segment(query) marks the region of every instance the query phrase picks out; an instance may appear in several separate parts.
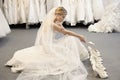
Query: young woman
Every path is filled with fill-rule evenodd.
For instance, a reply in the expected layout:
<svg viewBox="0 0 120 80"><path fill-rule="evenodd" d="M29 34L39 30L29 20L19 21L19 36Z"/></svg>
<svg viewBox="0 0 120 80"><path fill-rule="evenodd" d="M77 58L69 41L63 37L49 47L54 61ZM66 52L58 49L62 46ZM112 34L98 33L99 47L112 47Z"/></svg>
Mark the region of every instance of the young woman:
<svg viewBox="0 0 120 80"><path fill-rule="evenodd" d="M89 55L87 50L84 46L81 41L85 42L85 40L83 36L73 32L65 29L62 25L62 23L64 19L67 14L67 11L62 7L56 7L58 8L53 8L46 16L42 23L40 28L38 31L36 41L34 46L20 50L16 51L12 59L7 62L6 65L8 66L12 66L12 71L15 72L22 71L20 75L18 76L17 80L86 80L87 76L87 72L84 66L81 61L87 59ZM57 32L60 32L64 34L64 36L60 38L56 39L55 36Z"/></svg>

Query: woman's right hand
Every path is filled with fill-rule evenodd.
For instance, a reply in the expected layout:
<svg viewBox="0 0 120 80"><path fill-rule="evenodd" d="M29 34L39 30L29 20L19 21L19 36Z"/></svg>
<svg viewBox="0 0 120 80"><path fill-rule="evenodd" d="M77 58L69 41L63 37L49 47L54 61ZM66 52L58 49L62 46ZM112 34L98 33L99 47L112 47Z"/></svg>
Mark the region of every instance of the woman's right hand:
<svg viewBox="0 0 120 80"><path fill-rule="evenodd" d="M81 41L85 43L86 41L84 37L85 36L80 35L79 38Z"/></svg>

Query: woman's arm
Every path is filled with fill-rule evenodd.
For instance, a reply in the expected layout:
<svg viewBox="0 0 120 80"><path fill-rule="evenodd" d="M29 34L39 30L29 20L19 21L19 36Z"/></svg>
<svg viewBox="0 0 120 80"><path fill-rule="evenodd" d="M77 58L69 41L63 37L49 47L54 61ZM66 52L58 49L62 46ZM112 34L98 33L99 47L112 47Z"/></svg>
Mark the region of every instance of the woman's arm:
<svg viewBox="0 0 120 80"><path fill-rule="evenodd" d="M85 42L85 40L83 36L83 35L78 34L72 31L65 29L62 25L58 25L54 23L53 26L54 30L62 33L66 35L66 34L77 37L82 41Z"/></svg>

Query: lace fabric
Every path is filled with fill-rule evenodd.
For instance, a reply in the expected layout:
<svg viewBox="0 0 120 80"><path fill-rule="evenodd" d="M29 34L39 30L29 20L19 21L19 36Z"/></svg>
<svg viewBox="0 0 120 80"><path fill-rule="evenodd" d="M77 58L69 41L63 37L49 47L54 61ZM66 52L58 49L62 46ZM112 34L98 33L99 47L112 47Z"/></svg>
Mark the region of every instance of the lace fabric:
<svg viewBox="0 0 120 80"><path fill-rule="evenodd" d="M15 72L22 70L22 71L18 77L17 80L86 80L87 76L87 72L81 60L84 59L88 58L88 52L84 45L83 45L79 39L73 36L69 36L67 35L59 39L54 38L54 34L55 34L53 30L53 24L55 17L55 12L56 8L53 8L47 15L43 21L43 22L39 30L38 29L37 37L35 42L35 46L16 51L16 52L11 60L8 61L6 65L11 65L12 67L12 71Z"/></svg>

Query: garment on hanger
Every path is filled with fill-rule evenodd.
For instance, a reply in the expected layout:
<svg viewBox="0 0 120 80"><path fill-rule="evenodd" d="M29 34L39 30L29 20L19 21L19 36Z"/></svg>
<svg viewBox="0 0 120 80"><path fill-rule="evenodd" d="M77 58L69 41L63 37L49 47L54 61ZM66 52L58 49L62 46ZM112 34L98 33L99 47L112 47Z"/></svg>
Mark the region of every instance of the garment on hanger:
<svg viewBox="0 0 120 80"><path fill-rule="evenodd" d="M103 0L92 0L92 5L93 15L95 20L100 20L104 13L104 9Z"/></svg>
<svg viewBox="0 0 120 80"><path fill-rule="evenodd" d="M78 0L77 5L77 22L81 22L82 20L82 23L85 19L85 1L83 0Z"/></svg>
<svg viewBox="0 0 120 80"><path fill-rule="evenodd" d="M11 32L10 28L4 16L2 10L1 12L1 7L0 9L0 20L1 18L0 25L0 38L3 37L4 37L9 33Z"/></svg>
<svg viewBox="0 0 120 80"><path fill-rule="evenodd" d="M92 8L92 0L85 0L85 6L86 4L85 9L85 23L83 24L93 23L94 21Z"/></svg>
<svg viewBox="0 0 120 80"><path fill-rule="evenodd" d="M40 12L39 16L39 20L41 23L46 15L46 0L40 0Z"/></svg>
<svg viewBox="0 0 120 80"><path fill-rule="evenodd" d="M28 19L27 23L28 21L28 24L34 24L39 22L39 18L37 14L37 12L35 0L29 0L29 8Z"/></svg>

